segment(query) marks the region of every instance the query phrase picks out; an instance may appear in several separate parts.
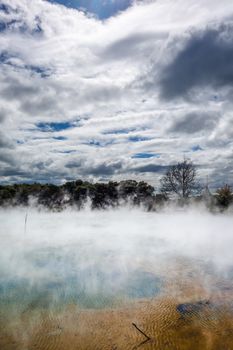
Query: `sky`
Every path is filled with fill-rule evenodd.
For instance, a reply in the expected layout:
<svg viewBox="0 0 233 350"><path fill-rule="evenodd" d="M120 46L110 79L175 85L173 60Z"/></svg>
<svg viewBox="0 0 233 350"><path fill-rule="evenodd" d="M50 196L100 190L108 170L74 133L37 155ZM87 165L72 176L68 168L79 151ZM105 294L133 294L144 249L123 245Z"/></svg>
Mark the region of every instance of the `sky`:
<svg viewBox="0 0 233 350"><path fill-rule="evenodd" d="M102 181L130 179L143 180L157 186L161 177L170 165L187 158L196 164L200 180L204 183L207 176L212 187L218 187L226 183L233 183L233 98L233 0L159 0L155 1L105 0L50 0L1 0L0 5L0 183L29 182L46 182L61 183L79 178L91 181Z"/></svg>

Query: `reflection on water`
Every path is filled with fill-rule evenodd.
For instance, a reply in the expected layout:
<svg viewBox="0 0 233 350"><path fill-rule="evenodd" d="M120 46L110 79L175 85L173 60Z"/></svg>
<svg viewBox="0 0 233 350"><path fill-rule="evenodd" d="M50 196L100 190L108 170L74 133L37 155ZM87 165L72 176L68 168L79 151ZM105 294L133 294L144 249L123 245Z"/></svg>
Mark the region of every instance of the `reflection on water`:
<svg viewBox="0 0 233 350"><path fill-rule="evenodd" d="M5 212L5 229L1 236L3 250L0 260L0 349L127 349L201 349L209 349L224 350L233 349L233 263L228 258L228 249L219 251L212 241L213 236L208 236L205 220L195 224L202 235L207 235L200 240L191 232L182 215L175 219L175 224L189 232L189 240L185 240L181 231L171 238L175 228L167 219L172 220L172 214L161 216L157 214L137 213L103 213L65 214L32 213L30 225L25 236L21 234L24 212L14 213L17 226L7 219L9 213ZM211 224L208 217L207 223L212 231L219 223ZM230 245L229 236L226 236L226 245ZM219 260L222 253L224 264Z"/></svg>

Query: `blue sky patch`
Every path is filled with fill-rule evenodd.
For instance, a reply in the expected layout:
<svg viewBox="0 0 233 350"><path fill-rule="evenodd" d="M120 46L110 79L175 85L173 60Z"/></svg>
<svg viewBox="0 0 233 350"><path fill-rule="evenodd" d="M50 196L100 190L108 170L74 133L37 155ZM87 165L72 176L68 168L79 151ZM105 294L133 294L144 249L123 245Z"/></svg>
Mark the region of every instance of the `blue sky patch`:
<svg viewBox="0 0 233 350"><path fill-rule="evenodd" d="M146 141L150 140L150 138L141 136L132 136L127 139L131 142L137 142Z"/></svg>
<svg viewBox="0 0 233 350"><path fill-rule="evenodd" d="M55 132L65 130L73 127L74 126L73 123L67 122L40 122L36 124L37 128L41 130L39 131L46 132Z"/></svg>
<svg viewBox="0 0 233 350"><path fill-rule="evenodd" d="M133 155L132 158L141 159L156 158L160 158L160 154L152 153L137 153Z"/></svg>
<svg viewBox="0 0 233 350"><path fill-rule="evenodd" d="M67 137L61 136L56 136L58 137L53 137L53 139L61 141L66 140L67 140Z"/></svg>
<svg viewBox="0 0 233 350"><path fill-rule="evenodd" d="M51 70L48 69L43 67L36 66L30 65L26 65L24 68L31 71L31 72L35 73L39 75L43 78L47 77L51 75Z"/></svg>
<svg viewBox="0 0 233 350"><path fill-rule="evenodd" d="M54 153L67 154L75 153L78 151L74 150L62 150L64 151L59 150L56 150L52 152Z"/></svg>
<svg viewBox="0 0 233 350"><path fill-rule="evenodd" d="M122 129L117 129L103 132L103 134L108 135L112 135L125 134L129 134L127 133L137 130L134 128L124 128Z"/></svg>
<svg viewBox="0 0 233 350"><path fill-rule="evenodd" d="M67 7L76 9L81 10L87 13L90 13L94 15L98 18L102 20L106 19L115 15L120 12L125 10L132 5L133 1L134 0L79 0L48 0L49 2L63 5Z"/></svg>
<svg viewBox="0 0 233 350"><path fill-rule="evenodd" d="M200 145L196 145L191 148L191 149L193 152L202 151L204 150L202 149L204 148L200 147Z"/></svg>

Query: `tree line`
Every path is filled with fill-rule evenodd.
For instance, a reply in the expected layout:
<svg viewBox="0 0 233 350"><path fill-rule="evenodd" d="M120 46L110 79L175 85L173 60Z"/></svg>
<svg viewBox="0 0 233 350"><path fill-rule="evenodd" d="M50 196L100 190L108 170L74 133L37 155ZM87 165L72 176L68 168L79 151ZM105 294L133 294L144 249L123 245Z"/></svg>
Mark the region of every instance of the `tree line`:
<svg viewBox="0 0 233 350"><path fill-rule="evenodd" d="M81 209L89 203L92 209L105 209L111 207L117 207L124 203L128 203L132 205L149 205L150 200L152 200L154 191L154 187L143 181L139 182L133 180L129 180L118 182L111 181L107 183L91 183L86 181L79 180L68 182L59 186L52 184L41 184L37 183L31 184L19 184L0 186L0 206L25 206L32 205L44 207L51 209L62 209L66 207L71 206Z"/></svg>
<svg viewBox="0 0 233 350"><path fill-rule="evenodd" d="M104 209L128 204L132 206L142 206L148 211L157 209L172 201L180 205L184 205L193 202L203 202L211 209L217 207L223 210L229 207L233 202L233 195L230 186L225 185L221 188L212 196L207 186L205 189L198 183L196 167L190 160L185 160L181 162L171 166L160 180L160 187L156 194L154 187L143 181L127 180L118 182L114 181L110 181L107 183L92 183L85 181L79 180L67 182L61 185L35 183L31 184L0 185L0 207L19 206L27 206L32 205L46 208L54 210L61 210L67 207L74 207L78 209L83 209L88 203L92 209Z"/></svg>

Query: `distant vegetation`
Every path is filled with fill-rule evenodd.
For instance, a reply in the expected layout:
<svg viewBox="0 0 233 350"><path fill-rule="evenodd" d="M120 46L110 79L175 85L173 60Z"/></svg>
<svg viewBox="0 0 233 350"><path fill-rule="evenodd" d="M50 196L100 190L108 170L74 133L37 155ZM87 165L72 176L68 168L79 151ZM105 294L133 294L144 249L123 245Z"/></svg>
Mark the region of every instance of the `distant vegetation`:
<svg viewBox="0 0 233 350"><path fill-rule="evenodd" d="M0 207L29 206L43 207L53 210L61 210L67 207L72 207L81 209L88 205L93 209L105 209L118 207L122 205L141 206L149 211L157 210L166 205L173 203L183 206L192 203L201 203L205 204L207 208L214 211L215 209L223 211L233 204L233 195L230 186L226 185L217 190L215 194L211 194L207 184L204 189L197 183L196 176L196 169L192 162L186 160L176 165L170 167L161 180L161 187L156 194L154 187L143 181L128 180L117 182L111 181L107 183L92 183L80 180L68 182L59 186L52 184L41 184L37 183L31 184L17 184L0 186Z"/></svg>
<svg viewBox="0 0 233 350"><path fill-rule="evenodd" d="M130 180L118 182L98 183L94 183L78 180L76 181L68 182L60 186L57 186L53 184L17 184L4 186L0 186L0 206L25 206L32 205L46 207L52 209L62 209L68 206L72 206L81 209L88 203L90 203L92 209L102 209L120 206L121 204L128 203L132 205L146 205L148 209L154 198L154 188L143 181L141 182Z"/></svg>

